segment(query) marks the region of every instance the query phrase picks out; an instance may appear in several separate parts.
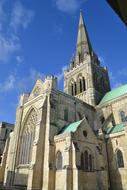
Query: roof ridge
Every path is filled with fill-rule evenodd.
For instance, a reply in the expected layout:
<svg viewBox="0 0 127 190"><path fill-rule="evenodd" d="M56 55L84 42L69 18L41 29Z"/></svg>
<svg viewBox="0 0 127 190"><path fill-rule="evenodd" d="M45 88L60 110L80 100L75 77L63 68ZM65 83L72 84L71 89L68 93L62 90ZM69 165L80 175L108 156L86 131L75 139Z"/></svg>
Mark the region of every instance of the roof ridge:
<svg viewBox="0 0 127 190"><path fill-rule="evenodd" d="M82 120L76 121L69 124L65 126L59 131L57 135L62 134L60 133L70 132L74 132L84 119L84 117ZM68 129L68 130L67 131L67 129Z"/></svg>

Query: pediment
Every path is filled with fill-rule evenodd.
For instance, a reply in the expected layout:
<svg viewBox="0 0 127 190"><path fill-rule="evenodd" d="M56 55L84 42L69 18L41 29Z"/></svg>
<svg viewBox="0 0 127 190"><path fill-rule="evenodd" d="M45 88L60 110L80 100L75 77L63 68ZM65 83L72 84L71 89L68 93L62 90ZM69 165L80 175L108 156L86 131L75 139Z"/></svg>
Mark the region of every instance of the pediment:
<svg viewBox="0 0 127 190"><path fill-rule="evenodd" d="M38 79L35 84L31 93L29 97L29 100L33 99L34 98L35 98L43 93L43 81L40 79Z"/></svg>
<svg viewBox="0 0 127 190"><path fill-rule="evenodd" d="M80 126L78 127L76 132L74 133L79 136L80 136L80 137L83 141L84 138L89 141L92 142L92 141L95 142L96 140L96 138L92 128L91 128L86 119L87 118L84 118L81 124L82 125L78 125ZM84 133L84 131L86 134L86 138Z"/></svg>

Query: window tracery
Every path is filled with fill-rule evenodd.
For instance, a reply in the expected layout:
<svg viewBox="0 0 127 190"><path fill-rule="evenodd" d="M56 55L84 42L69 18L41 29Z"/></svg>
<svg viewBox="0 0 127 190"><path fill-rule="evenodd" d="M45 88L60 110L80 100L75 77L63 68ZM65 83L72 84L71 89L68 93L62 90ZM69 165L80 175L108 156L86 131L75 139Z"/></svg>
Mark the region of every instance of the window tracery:
<svg viewBox="0 0 127 190"><path fill-rule="evenodd" d="M22 132L21 136L21 140L19 150L19 164L24 164L22 165L29 164L31 160L32 151L32 147L35 136L35 129L37 118L37 114L35 110L33 109L30 113L27 119Z"/></svg>

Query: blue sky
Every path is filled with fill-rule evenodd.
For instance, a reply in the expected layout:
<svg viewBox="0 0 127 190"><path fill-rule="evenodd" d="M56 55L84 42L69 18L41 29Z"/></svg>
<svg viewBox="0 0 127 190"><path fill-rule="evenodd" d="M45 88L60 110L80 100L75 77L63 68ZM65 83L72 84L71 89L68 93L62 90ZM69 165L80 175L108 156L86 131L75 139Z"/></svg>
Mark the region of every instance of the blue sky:
<svg viewBox="0 0 127 190"><path fill-rule="evenodd" d="M63 90L63 70L69 63L70 57L75 51L76 39L78 26L79 14L80 9L82 9L87 28L93 48L98 55L104 66L108 66L111 82L113 88L125 83L127 83L127 29L116 14L112 10L104 0L98 0L94 1L90 0L34 0L0 0L0 121L15 122L15 113L20 94L31 90L37 78L39 77L43 78L47 75L55 74L59 78L59 88Z"/></svg>

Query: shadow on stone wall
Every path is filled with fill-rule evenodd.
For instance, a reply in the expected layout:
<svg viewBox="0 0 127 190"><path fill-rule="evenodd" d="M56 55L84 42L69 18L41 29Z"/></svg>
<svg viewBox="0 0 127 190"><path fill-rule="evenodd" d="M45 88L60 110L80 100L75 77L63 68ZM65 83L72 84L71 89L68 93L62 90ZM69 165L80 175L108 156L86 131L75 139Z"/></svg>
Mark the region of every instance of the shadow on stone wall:
<svg viewBox="0 0 127 190"><path fill-rule="evenodd" d="M13 171L9 171L7 172L6 183L3 185L6 187L16 187L14 186L18 187L17 186L21 188L19 189L24 189L25 190L27 186L27 182L28 176L29 175L16 173Z"/></svg>
<svg viewBox="0 0 127 190"><path fill-rule="evenodd" d="M125 188L122 183L122 177L119 171L120 170L117 166L116 155L115 156L112 144L111 139L106 139L107 156L108 160L108 164L109 180L110 186L109 190L125 190Z"/></svg>

